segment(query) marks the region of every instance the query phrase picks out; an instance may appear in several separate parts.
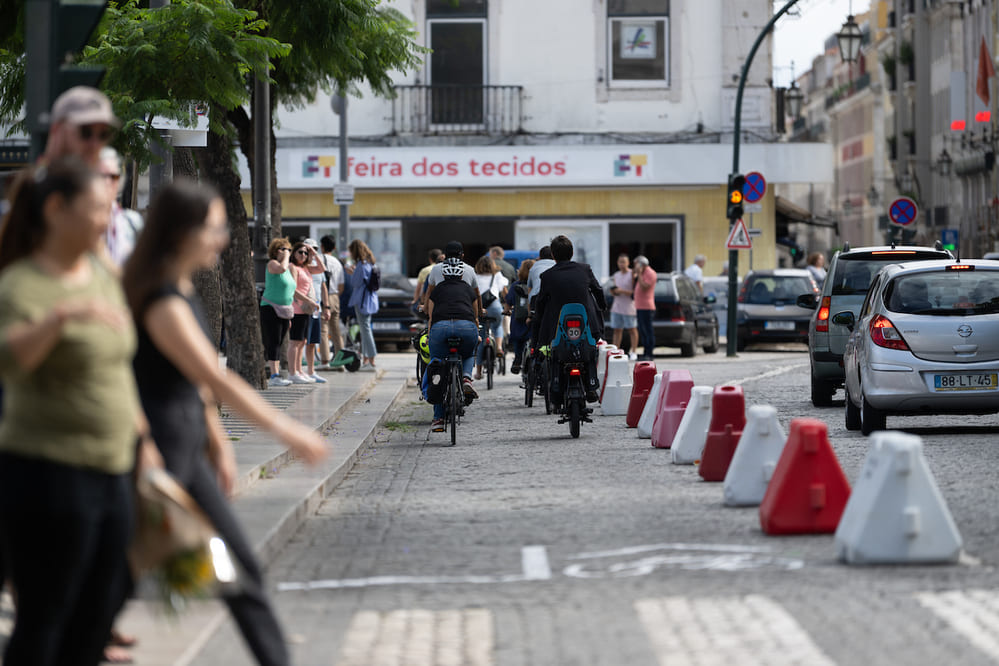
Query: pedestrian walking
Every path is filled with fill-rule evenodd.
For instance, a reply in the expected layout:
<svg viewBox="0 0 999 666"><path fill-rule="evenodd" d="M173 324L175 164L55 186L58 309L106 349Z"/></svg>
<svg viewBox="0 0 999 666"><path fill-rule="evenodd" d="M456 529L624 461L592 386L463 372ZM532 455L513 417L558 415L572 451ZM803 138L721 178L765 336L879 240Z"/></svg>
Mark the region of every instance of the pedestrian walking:
<svg viewBox="0 0 999 666"><path fill-rule="evenodd" d="M809 254L807 261L807 269L814 280L817 286L821 289L827 274L825 267L825 258L823 254L819 252L813 252Z"/></svg>
<svg viewBox="0 0 999 666"><path fill-rule="evenodd" d="M236 468L232 445L219 423L216 402L222 400L245 418L274 434L286 447L309 463L316 463L326 455L326 447L317 434L270 406L241 378L220 368L193 286L192 275L199 270L212 268L229 240L224 202L216 191L182 179L161 188L150 207L146 228L124 270L127 298L139 330L134 366L139 395L148 415L150 431L168 469L191 495L240 563L241 580L237 590L223 598L258 664L283 665L290 663L285 639L265 592L262 574L252 550L225 497L233 489Z"/></svg>
<svg viewBox="0 0 999 666"><path fill-rule="evenodd" d="M377 289L371 289L372 274L375 266L375 258L368 246L362 240L356 239L350 243L348 249L354 265L351 275L351 287L352 291L349 304L353 309L359 326L362 351L362 363L359 371L374 371L377 352L372 330L371 317L379 308Z"/></svg>
<svg viewBox="0 0 999 666"><path fill-rule="evenodd" d="M698 293L703 293L703 269L706 263L706 257L702 254L697 254L694 259L693 263L685 269L684 273L694 282L698 289Z"/></svg>
<svg viewBox="0 0 999 666"><path fill-rule="evenodd" d="M110 221L110 194L99 174L77 158L56 158L43 167L23 173L15 186L11 208L0 227L0 372L5 388L5 414L0 436L0 551L18 599L15 624L3 657L6 666L91 665L100 661L116 615L128 593L130 582L125 555L133 524L131 480L138 449L143 467L158 462L141 413L131 363L137 339L118 279L93 252Z"/></svg>

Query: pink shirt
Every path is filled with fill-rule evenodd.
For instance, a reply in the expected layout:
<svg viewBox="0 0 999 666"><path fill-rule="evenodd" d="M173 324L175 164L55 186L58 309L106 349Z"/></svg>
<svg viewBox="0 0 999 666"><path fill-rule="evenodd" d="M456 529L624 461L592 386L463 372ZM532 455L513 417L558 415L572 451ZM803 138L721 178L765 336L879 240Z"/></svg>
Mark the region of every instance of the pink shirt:
<svg viewBox="0 0 999 666"><path fill-rule="evenodd" d="M631 294L618 294L613 297L613 304L610 312L619 313L617 314L634 316L636 313L635 303ZM632 271L617 271L613 276L615 287L626 290L630 292L633 288Z"/></svg>
<svg viewBox="0 0 999 666"><path fill-rule="evenodd" d="M654 295L654 291L657 278L656 272L647 265L640 276L634 292L634 302L637 310L655 310Z"/></svg>
<svg viewBox="0 0 999 666"><path fill-rule="evenodd" d="M296 279L296 293L307 297L314 300L313 295L313 282L311 274L305 268L291 265ZM296 314L310 314L301 309L299 300L293 298L293 312Z"/></svg>

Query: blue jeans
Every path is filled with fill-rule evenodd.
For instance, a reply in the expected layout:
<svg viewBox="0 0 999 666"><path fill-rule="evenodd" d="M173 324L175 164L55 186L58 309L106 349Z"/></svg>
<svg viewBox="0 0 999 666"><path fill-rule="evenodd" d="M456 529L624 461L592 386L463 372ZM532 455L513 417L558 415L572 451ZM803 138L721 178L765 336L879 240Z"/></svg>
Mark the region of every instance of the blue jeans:
<svg viewBox="0 0 999 666"><path fill-rule="evenodd" d="M649 358L652 358L655 345L655 335L653 325L654 310L638 309L637 314L638 331L640 342L644 348L644 355Z"/></svg>
<svg viewBox="0 0 999 666"><path fill-rule="evenodd" d="M462 320L445 320L434 323L431 327L429 338L429 348L432 359L445 360L449 353L447 338L452 337L460 337L462 341L458 351L462 358L462 371L464 377L471 377L478 334L478 330L474 322ZM444 419L444 404L436 404L434 408L434 419Z"/></svg>
<svg viewBox="0 0 999 666"><path fill-rule="evenodd" d="M502 313L502 307L498 299L486 308L485 315L494 319L489 325L495 344L495 351L498 353L502 343L503 334ZM484 340L477 345L475 354L477 365L482 365L484 361Z"/></svg>
<svg viewBox="0 0 999 666"><path fill-rule="evenodd" d="M371 325L372 314L366 314L361 312L360 306L354 306L355 316L359 326L362 352L362 356L366 358L374 358L377 353Z"/></svg>

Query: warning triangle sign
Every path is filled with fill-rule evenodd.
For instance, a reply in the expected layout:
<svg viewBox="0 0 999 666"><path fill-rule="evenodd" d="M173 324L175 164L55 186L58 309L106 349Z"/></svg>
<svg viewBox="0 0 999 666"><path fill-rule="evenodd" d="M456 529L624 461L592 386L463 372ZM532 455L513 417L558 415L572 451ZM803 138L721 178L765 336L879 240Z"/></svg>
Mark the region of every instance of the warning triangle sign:
<svg viewBox="0 0 999 666"><path fill-rule="evenodd" d="M747 249L752 249L752 244L748 231L741 217L734 223L730 233L726 242L726 248L730 250Z"/></svg>

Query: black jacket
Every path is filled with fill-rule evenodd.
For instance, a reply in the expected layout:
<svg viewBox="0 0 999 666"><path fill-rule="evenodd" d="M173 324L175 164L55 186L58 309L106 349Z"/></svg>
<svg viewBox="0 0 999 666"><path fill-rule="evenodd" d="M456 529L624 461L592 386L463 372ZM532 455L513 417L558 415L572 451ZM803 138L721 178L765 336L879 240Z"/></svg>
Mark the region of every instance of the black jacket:
<svg viewBox="0 0 999 666"><path fill-rule="evenodd" d="M589 327L594 340L599 340L603 334L603 311L607 308L603 291L588 264L571 261L558 262L540 275L540 290L535 301L535 315L532 321L532 336L539 346L548 344L554 337L561 308L566 304L575 303L583 304L586 308Z"/></svg>

